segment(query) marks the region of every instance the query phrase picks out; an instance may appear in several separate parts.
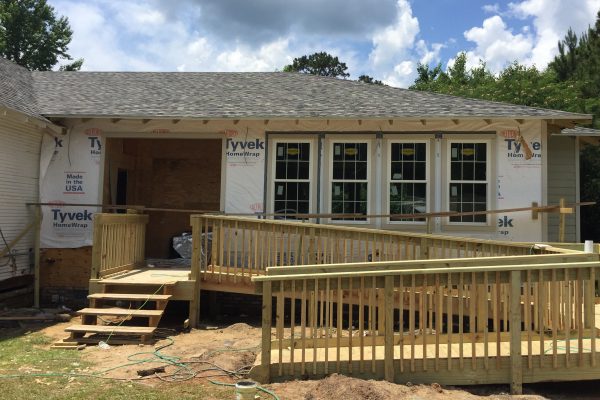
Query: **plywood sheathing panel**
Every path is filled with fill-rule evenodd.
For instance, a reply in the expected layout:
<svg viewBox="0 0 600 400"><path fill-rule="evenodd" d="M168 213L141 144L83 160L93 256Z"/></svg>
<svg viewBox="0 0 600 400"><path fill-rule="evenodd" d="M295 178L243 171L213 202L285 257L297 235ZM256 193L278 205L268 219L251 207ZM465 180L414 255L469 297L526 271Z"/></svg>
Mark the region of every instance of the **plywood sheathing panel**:
<svg viewBox="0 0 600 400"><path fill-rule="evenodd" d="M195 209L218 211L220 206L222 143L220 139L201 139L197 140L177 139L109 139L107 157L111 172L108 177L105 172L104 186L105 200L113 199L116 186L116 167L128 170L127 203L156 208ZM147 229L146 240L147 257L166 258L171 254L171 237L191 230L189 223L189 214L168 212L150 212L150 221Z"/></svg>
<svg viewBox="0 0 600 400"><path fill-rule="evenodd" d="M42 249L40 260L40 288L76 288L87 289L90 277L92 247L87 245L87 247L68 249Z"/></svg>

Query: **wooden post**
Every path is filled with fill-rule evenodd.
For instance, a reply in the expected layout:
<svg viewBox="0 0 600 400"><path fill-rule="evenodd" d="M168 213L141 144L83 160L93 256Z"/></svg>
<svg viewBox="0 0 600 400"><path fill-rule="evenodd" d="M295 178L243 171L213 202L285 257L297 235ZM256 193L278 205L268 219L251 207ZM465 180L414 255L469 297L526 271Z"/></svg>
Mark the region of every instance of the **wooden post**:
<svg viewBox="0 0 600 400"><path fill-rule="evenodd" d="M101 269L102 247L102 214L95 214L93 222L94 222L93 233L92 259L91 272L91 279L98 279L100 278L99 274Z"/></svg>
<svg viewBox="0 0 600 400"><path fill-rule="evenodd" d="M385 380L393 383L395 379L394 364L394 333L393 329L394 325L393 323L394 311L393 305L394 297L394 277L390 275L385 277L384 301L385 315L385 349L384 368Z"/></svg>
<svg viewBox="0 0 600 400"><path fill-rule="evenodd" d="M272 292L271 281L261 283L263 284L262 293L262 331L261 354L262 379L265 381L260 383L269 383L271 379L270 373L271 359L271 339L272 317Z"/></svg>
<svg viewBox="0 0 600 400"><path fill-rule="evenodd" d="M426 238L421 238L420 243L420 259L429 259L429 240Z"/></svg>
<svg viewBox="0 0 600 400"><path fill-rule="evenodd" d="M191 274L191 278L194 282L194 286L192 298L189 308L189 316L190 326L197 329L200 319L199 315L200 307L200 287L201 275L200 271L202 254L201 253L202 230L200 222L200 217L191 216L192 234L192 253Z"/></svg>
<svg viewBox="0 0 600 400"><path fill-rule="evenodd" d="M559 214L559 228L558 239L559 243L564 243L565 239L565 221L566 217L564 212L562 211L565 207L565 199L561 198L559 203L560 207Z"/></svg>
<svg viewBox="0 0 600 400"><path fill-rule="evenodd" d="M593 329L595 320L594 321L595 307L595 272L593 267L589 269L590 274L589 278L583 288L584 292L584 299L583 297L584 305L584 325L586 329Z"/></svg>
<svg viewBox="0 0 600 400"><path fill-rule="evenodd" d="M40 256L41 234L41 223L42 219L41 206L35 206L35 232L34 255L34 307L39 309L40 303Z"/></svg>
<svg viewBox="0 0 600 400"><path fill-rule="evenodd" d="M387 316L385 309L386 300L385 297L385 289L377 289L377 336L383 336L386 332L385 328L387 324L386 320Z"/></svg>
<svg viewBox="0 0 600 400"><path fill-rule="evenodd" d="M516 395L522 394L523 371L522 368L521 341L521 271L511 271L510 306L510 314L509 318L510 324L510 353L511 375L511 394Z"/></svg>

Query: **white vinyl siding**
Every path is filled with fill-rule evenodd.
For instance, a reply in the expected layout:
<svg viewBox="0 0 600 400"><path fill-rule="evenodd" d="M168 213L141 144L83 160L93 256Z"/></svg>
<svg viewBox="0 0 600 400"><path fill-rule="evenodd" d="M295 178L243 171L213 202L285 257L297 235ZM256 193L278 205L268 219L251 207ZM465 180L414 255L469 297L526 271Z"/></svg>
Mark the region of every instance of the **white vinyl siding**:
<svg viewBox="0 0 600 400"><path fill-rule="evenodd" d="M10 243L33 219L33 210L26 206L26 202L37 202L39 198L38 193L39 161L42 132L31 125L20 121L19 117L5 116L0 116L0 227L6 239ZM34 233L30 232L14 247L14 251L25 254L16 257L16 266L12 265L6 257L0 258L0 280L31 273L30 257L26 254L34 247ZM4 242L0 239L0 250L5 248Z"/></svg>

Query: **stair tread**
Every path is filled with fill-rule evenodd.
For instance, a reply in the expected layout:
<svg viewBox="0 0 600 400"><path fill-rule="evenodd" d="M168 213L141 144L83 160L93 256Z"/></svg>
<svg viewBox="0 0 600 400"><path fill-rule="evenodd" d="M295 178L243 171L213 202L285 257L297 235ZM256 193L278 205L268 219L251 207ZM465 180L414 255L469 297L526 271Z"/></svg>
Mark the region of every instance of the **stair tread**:
<svg viewBox="0 0 600 400"><path fill-rule="evenodd" d="M160 282L138 281L134 281L122 279L114 279L108 278L97 281L98 284L107 285L132 286L172 286L176 284L177 280L170 281L166 282Z"/></svg>
<svg viewBox="0 0 600 400"><path fill-rule="evenodd" d="M115 293L94 293L96 294L89 295L87 299L101 299L124 300L128 300L143 301L147 300L154 301L169 300L173 295L151 294L137 294Z"/></svg>
<svg viewBox="0 0 600 400"><path fill-rule="evenodd" d="M142 310L134 309L112 308L85 308L78 311L77 312L78 315L100 315L123 316L132 316L136 317L145 316L151 317L160 316L163 314L164 310Z"/></svg>
<svg viewBox="0 0 600 400"><path fill-rule="evenodd" d="M65 329L65 331L70 332L80 332L103 333L126 334L139 334L144 335L153 333L157 327L122 326L96 325L74 325Z"/></svg>

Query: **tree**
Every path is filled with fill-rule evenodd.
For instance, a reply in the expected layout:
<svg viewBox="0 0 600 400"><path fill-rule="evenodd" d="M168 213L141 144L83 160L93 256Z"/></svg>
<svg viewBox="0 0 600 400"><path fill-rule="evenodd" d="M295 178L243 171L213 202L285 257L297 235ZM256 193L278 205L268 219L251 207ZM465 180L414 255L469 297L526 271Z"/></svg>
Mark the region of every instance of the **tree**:
<svg viewBox="0 0 600 400"><path fill-rule="evenodd" d="M383 82L380 80L375 79L372 77L368 75L363 75L365 74L358 76L358 81L361 82L369 84L372 84L383 85Z"/></svg>
<svg viewBox="0 0 600 400"><path fill-rule="evenodd" d="M323 76L348 78L351 74L347 73L347 67L344 62L340 62L337 56L333 56L325 52L318 52L307 56L305 55L298 58L294 58L293 63L284 67L283 72L297 72Z"/></svg>
<svg viewBox="0 0 600 400"><path fill-rule="evenodd" d="M0 55L31 70L49 70L58 63L60 59L72 60L73 58L67 53L69 44L72 39L72 32L67 18L63 16L57 18L54 8L47 4L46 0L0 0ZM64 66L63 70L78 70L84 60L80 59L71 64Z"/></svg>

